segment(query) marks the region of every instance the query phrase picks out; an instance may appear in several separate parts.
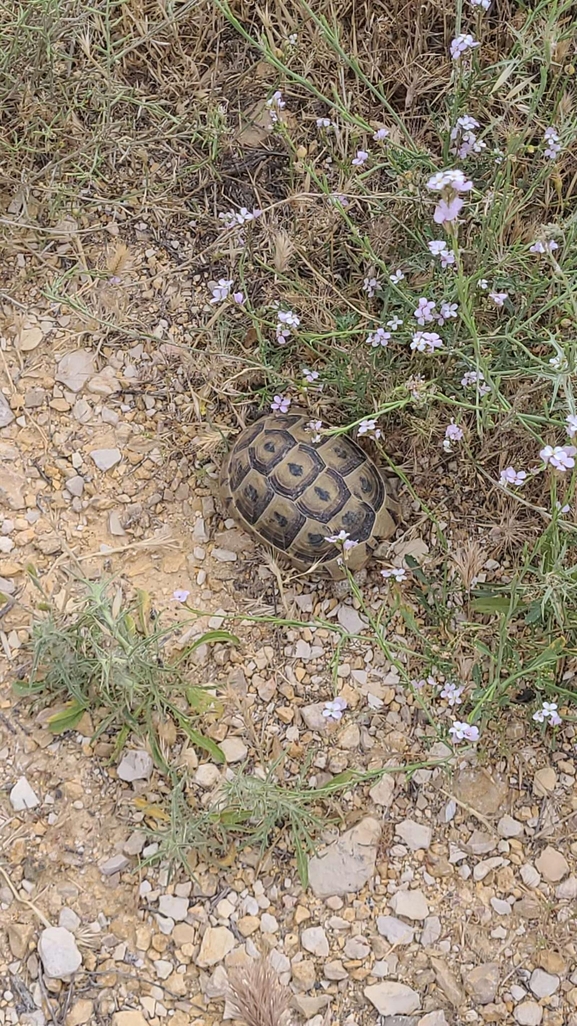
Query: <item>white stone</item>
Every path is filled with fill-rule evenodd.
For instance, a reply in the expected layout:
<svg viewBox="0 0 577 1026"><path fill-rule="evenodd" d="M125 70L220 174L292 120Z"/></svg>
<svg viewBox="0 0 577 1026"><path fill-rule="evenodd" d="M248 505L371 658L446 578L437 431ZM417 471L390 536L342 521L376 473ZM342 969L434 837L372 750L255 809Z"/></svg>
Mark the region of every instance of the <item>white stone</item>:
<svg viewBox="0 0 577 1026"><path fill-rule="evenodd" d="M497 914L502 915L509 915L511 912L511 906L510 902L504 899L493 897L490 901L492 907Z"/></svg>
<svg viewBox="0 0 577 1026"><path fill-rule="evenodd" d="M499 868L505 864L505 860L499 856L495 856L484 860L475 865L473 872L473 878L475 882L480 882L491 872L495 869Z"/></svg>
<svg viewBox="0 0 577 1026"><path fill-rule="evenodd" d="M0 391L0 430L13 422L15 416L11 409L5 396Z"/></svg>
<svg viewBox="0 0 577 1026"><path fill-rule="evenodd" d="M73 497L81 497L83 493L85 484L83 477L79 475L74 475L66 481L66 489Z"/></svg>
<svg viewBox="0 0 577 1026"><path fill-rule="evenodd" d="M122 454L118 448L103 448L92 450L89 454L98 469L104 472L108 471L118 463L122 459Z"/></svg>
<svg viewBox="0 0 577 1026"><path fill-rule="evenodd" d="M273 934L277 932L279 928L279 924L275 916L266 912L261 915L260 927L262 934Z"/></svg>
<svg viewBox="0 0 577 1026"><path fill-rule="evenodd" d="M556 992L560 984L560 980L559 976L549 973L540 968L536 968L532 973L529 982L529 986L532 993L539 999L549 997Z"/></svg>
<svg viewBox="0 0 577 1026"><path fill-rule="evenodd" d="M199 766L194 775L194 782L205 789L209 789L217 785L221 780L221 775L217 766L211 763L206 763Z"/></svg>
<svg viewBox="0 0 577 1026"><path fill-rule="evenodd" d="M577 877L573 876L569 876L558 885L555 890L556 897L567 900L574 900L577 896Z"/></svg>
<svg viewBox="0 0 577 1026"><path fill-rule="evenodd" d="M119 390L119 383L113 368L107 365L97 374L90 378L87 386L87 390L92 393L102 396L109 396Z"/></svg>
<svg viewBox="0 0 577 1026"><path fill-rule="evenodd" d="M65 355L59 362L55 377L57 381L64 383L69 390L75 393L79 391L94 372L94 359L91 353L86 350L78 350Z"/></svg>
<svg viewBox="0 0 577 1026"><path fill-rule="evenodd" d="M40 804L40 800L25 777L21 776L10 792L9 798L12 806L15 811L23 811L27 809L32 809Z"/></svg>
<svg viewBox="0 0 577 1026"><path fill-rule="evenodd" d="M82 963L82 957L72 933L63 927L50 927L42 930L38 942L38 952L46 975L55 979L65 979L77 971Z"/></svg>
<svg viewBox="0 0 577 1026"><path fill-rule="evenodd" d="M435 944L441 935L441 922L439 916L428 916L425 921L423 929L420 938L420 942L423 947L429 947Z"/></svg>
<svg viewBox="0 0 577 1026"><path fill-rule="evenodd" d="M220 743L220 747L225 757L227 763L236 763L244 760L248 753L248 748L239 737L228 737Z"/></svg>
<svg viewBox="0 0 577 1026"><path fill-rule="evenodd" d="M337 618L340 625L350 634L358 634L366 628L367 624L365 620L361 618L357 611L351 606L347 604L340 604L337 613Z"/></svg>
<svg viewBox="0 0 577 1026"><path fill-rule="evenodd" d="M58 925L74 934L81 924L81 920L74 910L64 906L59 913Z"/></svg>
<svg viewBox="0 0 577 1026"><path fill-rule="evenodd" d="M103 876L110 877L121 872L129 866L129 860L123 853L119 853L99 863L99 869Z"/></svg>
<svg viewBox="0 0 577 1026"><path fill-rule="evenodd" d="M366 817L349 830L344 833L332 844L319 854L312 857L309 862L309 875L310 885L316 897L324 898L358 892L374 874L377 852L381 834L381 825L375 818Z"/></svg>
<svg viewBox="0 0 577 1026"><path fill-rule="evenodd" d="M444 1010L435 1010L425 1015L418 1021L417 1026L449 1026Z"/></svg>
<svg viewBox="0 0 577 1026"><path fill-rule="evenodd" d="M323 967L323 973L326 979L333 981L339 981L348 978L349 973L344 967L342 961L338 960L334 960L325 963Z"/></svg>
<svg viewBox="0 0 577 1026"><path fill-rule="evenodd" d="M120 779L126 782L131 782L142 779L149 779L153 770L153 760L147 751L132 749L124 753L123 757L117 769L117 774Z"/></svg>
<svg viewBox="0 0 577 1026"><path fill-rule="evenodd" d="M351 937L345 942L344 952L346 959L363 960L367 958L371 950L370 946L364 937Z"/></svg>
<svg viewBox="0 0 577 1026"><path fill-rule="evenodd" d="M405 842L412 851L429 848L432 840L432 829L428 826L409 819L407 819L398 824L395 829L396 834Z"/></svg>
<svg viewBox="0 0 577 1026"><path fill-rule="evenodd" d="M169 975L173 972L174 968L173 964L169 961L160 959L154 961L154 965L158 976L161 979L167 979Z"/></svg>
<svg viewBox="0 0 577 1026"><path fill-rule="evenodd" d="M202 968L206 968L221 962L230 951L235 947L236 941L233 933L226 927L207 927L203 937L201 947L197 959L197 965Z"/></svg>
<svg viewBox="0 0 577 1026"><path fill-rule="evenodd" d="M401 983L386 980L378 984L367 986L364 990L364 995L377 1009L381 1016L409 1015L417 1010L421 1004L419 994L411 988Z"/></svg>
<svg viewBox="0 0 577 1026"><path fill-rule="evenodd" d="M189 902L188 898L165 894L160 896L158 904L159 911L163 916L171 918L176 922L185 920L188 913Z"/></svg>
<svg viewBox="0 0 577 1026"><path fill-rule="evenodd" d="M506 813L499 821L497 825L497 831L500 837L505 838L510 838L517 837L524 833L524 825Z"/></svg>
<svg viewBox="0 0 577 1026"><path fill-rule="evenodd" d="M400 891L396 892L390 900L390 904L395 914L413 920L424 920L429 914L429 908L425 896L421 890L415 889L416 890Z"/></svg>
<svg viewBox="0 0 577 1026"><path fill-rule="evenodd" d="M390 944L401 945L406 945L411 943L414 939L415 929L407 924L396 918L391 916L378 916L376 921L379 934L385 937Z"/></svg>
<svg viewBox="0 0 577 1026"><path fill-rule="evenodd" d="M529 1000L516 1006L513 1013L516 1022L521 1026L539 1026L543 1016L543 1008L533 1001Z"/></svg>
<svg viewBox="0 0 577 1026"><path fill-rule="evenodd" d="M520 869L520 874L523 881L526 886L534 890L539 884L541 880L541 875L532 864L524 864Z"/></svg>
<svg viewBox="0 0 577 1026"><path fill-rule="evenodd" d="M329 718L324 716L325 702L320 702L302 707L300 711L305 725L311 730L321 733L326 733L329 728L335 726L335 721Z"/></svg>
<svg viewBox="0 0 577 1026"><path fill-rule="evenodd" d="M395 788L395 783L393 774L387 774L369 789L369 795L373 802L379 806L388 807L392 804L393 796Z"/></svg>
<svg viewBox="0 0 577 1026"><path fill-rule="evenodd" d="M311 927L302 931L301 936L301 946L306 950L318 957L327 957L329 953L329 946L326 934L322 927Z"/></svg>

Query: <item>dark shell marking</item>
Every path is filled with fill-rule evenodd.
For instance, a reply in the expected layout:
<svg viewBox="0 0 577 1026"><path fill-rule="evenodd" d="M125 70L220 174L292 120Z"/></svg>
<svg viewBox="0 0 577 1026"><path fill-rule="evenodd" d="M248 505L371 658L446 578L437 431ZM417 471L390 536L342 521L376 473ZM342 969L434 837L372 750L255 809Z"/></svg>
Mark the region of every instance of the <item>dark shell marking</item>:
<svg viewBox="0 0 577 1026"><path fill-rule="evenodd" d="M223 469L221 483L233 515L263 541L284 553L297 564L309 566L314 562L335 563L338 552L334 544L326 541L326 537L344 530L361 545L356 561L361 566L368 559L379 538L392 534L394 523L386 510L387 498L385 482L374 463L353 439L345 436L323 438L319 444L312 444L311 433L304 430L309 416L302 411L293 411L284 415L267 415L243 430L236 440Z"/></svg>

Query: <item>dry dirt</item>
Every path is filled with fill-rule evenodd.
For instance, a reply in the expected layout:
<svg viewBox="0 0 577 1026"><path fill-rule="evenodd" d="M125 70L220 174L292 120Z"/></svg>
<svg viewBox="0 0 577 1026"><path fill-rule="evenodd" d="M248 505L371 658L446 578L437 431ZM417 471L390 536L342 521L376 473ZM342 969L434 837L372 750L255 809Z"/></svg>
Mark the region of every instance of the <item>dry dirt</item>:
<svg viewBox="0 0 577 1026"><path fill-rule="evenodd" d="M289 780L312 758L306 781L317 787L348 768L375 769L446 759L450 754L371 638L352 598L276 569L231 522L222 522L214 481L219 458L204 364L190 347L197 324L209 316L204 281L174 277L179 265L141 222L130 241L141 275L123 269L119 283L79 284L79 296L97 317L131 325L130 332L108 330L42 293L78 246L103 268L117 245L74 231L35 245L5 276L4 325L0 348L0 386L14 417L0 431L0 574L1 608L0 796L0 1024L82 1024L210 1026L223 1018L226 970L264 953L294 994L295 1015L320 1026L327 1010L331 1022L382 1022L396 1026L497 1022L562 1026L577 1023L577 949L575 938L577 785L571 727L564 729L555 748L542 740L520 705L496 728L494 744L442 767L392 774L373 787L359 786L333 800L335 822L318 845L361 823L371 833L372 869L356 891L326 898L302 889L288 837L281 831L269 853L232 850L215 864L196 863L193 877L142 863L152 843L146 833L167 793L167 780L154 768L132 783L120 780L110 738L92 742L88 715L76 730L55 738L10 688L22 665L38 594L25 571L31 563L56 605L65 603L76 576L113 578L127 601L141 588L167 620L187 620L189 635L221 624L225 615L272 614L297 620L293 626L235 624L241 645L197 649L191 675L200 683L226 687L225 714L207 724L211 738L229 743L229 767L220 769L167 735L166 752L191 772L191 802L209 803L223 772L260 770L282 754ZM50 977L36 947L42 930L60 923L73 934L83 961L71 980ZM349 705L340 723L322 719L322 703L335 696L329 664L336 657L338 690ZM389 595L375 570L365 586L369 606L378 611ZM12 789L23 776L38 801L19 811ZM336 648L336 635L314 617L366 636ZM190 591L189 604L207 615L193 620L172 595L177 588ZM44 255L41 279L31 287L27 274L39 251ZM426 561L432 540L411 537L412 550ZM406 641L396 620L386 628L391 645ZM184 898L172 917L165 896Z"/></svg>

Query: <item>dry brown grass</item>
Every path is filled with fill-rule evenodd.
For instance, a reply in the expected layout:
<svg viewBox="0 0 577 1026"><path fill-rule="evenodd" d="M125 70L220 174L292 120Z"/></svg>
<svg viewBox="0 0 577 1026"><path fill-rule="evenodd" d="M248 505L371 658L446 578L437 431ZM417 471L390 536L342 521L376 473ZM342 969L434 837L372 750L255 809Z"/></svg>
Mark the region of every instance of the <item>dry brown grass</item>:
<svg viewBox="0 0 577 1026"><path fill-rule="evenodd" d="M231 971L229 975L229 998L236 1018L240 1019L248 1026L283 1026L287 1023L288 1013L292 997L291 992L281 984L276 971L262 958L245 967Z"/></svg>

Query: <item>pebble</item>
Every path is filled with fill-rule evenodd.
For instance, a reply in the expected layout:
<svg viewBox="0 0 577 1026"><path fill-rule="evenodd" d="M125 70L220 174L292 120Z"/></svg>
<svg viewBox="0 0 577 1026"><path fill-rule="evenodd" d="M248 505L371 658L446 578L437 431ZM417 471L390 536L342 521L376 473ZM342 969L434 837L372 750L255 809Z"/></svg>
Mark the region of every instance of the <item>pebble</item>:
<svg viewBox="0 0 577 1026"><path fill-rule="evenodd" d="M569 876L556 887L555 893L557 898L568 900L572 900L577 898L577 877L573 876Z"/></svg>
<svg viewBox="0 0 577 1026"><path fill-rule="evenodd" d="M397 1015L409 1015L417 1010L421 1004L419 994L410 987L398 982L386 980L378 984L367 986L364 990L364 995L376 1008L380 1015L384 1016Z"/></svg>
<svg viewBox="0 0 577 1026"><path fill-rule="evenodd" d="M495 912L500 915L508 915L511 913L512 907L509 901L494 897L490 899L491 905Z"/></svg>
<svg viewBox="0 0 577 1026"><path fill-rule="evenodd" d="M508 838L517 837L524 833L524 825L506 813L498 822L497 827L497 831L500 837L508 839Z"/></svg>
<svg viewBox="0 0 577 1026"><path fill-rule="evenodd" d="M275 916L269 913L265 912L261 915L260 924L260 929L263 934L275 934L279 929L279 923Z"/></svg>
<svg viewBox="0 0 577 1026"><path fill-rule="evenodd" d="M14 415L5 396L0 391L0 429L8 426L14 419Z"/></svg>
<svg viewBox="0 0 577 1026"><path fill-rule="evenodd" d="M499 964L495 962L481 964L466 974L465 986L469 995L475 999L479 1004L484 1005L488 1004L494 1001L498 990L500 979L500 971Z"/></svg>
<svg viewBox="0 0 577 1026"><path fill-rule="evenodd" d="M122 454L118 448L103 448L90 451L89 454L98 469L104 472L108 471L118 463L122 458Z"/></svg>
<svg viewBox="0 0 577 1026"><path fill-rule="evenodd" d="M109 530L111 534L116 537L122 537L127 534L122 525L119 514L115 511L111 511L109 514Z"/></svg>
<svg viewBox="0 0 577 1026"><path fill-rule="evenodd" d="M337 619L340 625L350 634L357 634L363 631L367 625L365 620L361 618L355 609L351 606L347 604L340 604L337 613Z"/></svg>
<svg viewBox="0 0 577 1026"><path fill-rule="evenodd" d="M528 887L533 889L537 887L541 880L541 875L532 864L524 864L519 871L524 884Z"/></svg>
<svg viewBox="0 0 577 1026"><path fill-rule="evenodd" d="M199 953L196 962L199 967L206 968L221 962L230 951L235 947L236 941L233 933L227 927L221 926L219 927L207 927L203 937Z"/></svg>
<svg viewBox="0 0 577 1026"><path fill-rule="evenodd" d="M361 738L360 729L356 723L350 723L339 733L338 740L338 746L345 750L354 750L359 747Z"/></svg>
<svg viewBox="0 0 577 1026"><path fill-rule="evenodd" d="M199 766L194 775L194 782L205 789L209 789L213 787L221 781L221 775L217 766L211 763L206 763Z"/></svg>
<svg viewBox="0 0 577 1026"><path fill-rule="evenodd" d="M339 981L348 978L349 973L344 967L340 960L333 960L335 961L326 962L323 968L323 973L326 979L333 981Z"/></svg>
<svg viewBox="0 0 577 1026"><path fill-rule="evenodd" d="M533 780L533 790L536 795L543 797L553 792L557 783L557 775L553 767L545 767L538 770L535 774Z"/></svg>
<svg viewBox="0 0 577 1026"><path fill-rule="evenodd" d="M352 937L345 942L344 952L346 959L359 960L363 960L367 958L371 950L369 943L364 938L358 937Z"/></svg>
<svg viewBox="0 0 577 1026"><path fill-rule="evenodd" d="M220 747L225 757L227 763L231 764L242 761L248 756L248 748L239 737L227 737L220 743Z"/></svg>
<svg viewBox="0 0 577 1026"><path fill-rule="evenodd" d="M322 927L311 927L302 931L301 936L301 946L307 951L319 957L327 957L329 953L329 946L327 937L325 931Z"/></svg>
<svg viewBox="0 0 577 1026"><path fill-rule="evenodd" d="M78 970L82 962L82 957L72 933L63 927L49 927L41 931L38 943L38 951L46 976L56 979L66 979Z"/></svg>
<svg viewBox="0 0 577 1026"><path fill-rule="evenodd" d="M94 1002L89 999L79 999L72 1007L66 1017L66 1026L83 1026L92 1018L94 1011Z"/></svg>
<svg viewBox="0 0 577 1026"><path fill-rule="evenodd" d="M323 851L309 859L309 881L314 894L318 898L327 898L332 896L358 892L374 876L376 859L381 833L381 824L373 817L366 817L343 834Z"/></svg>
<svg viewBox="0 0 577 1026"><path fill-rule="evenodd" d="M101 863L99 863L99 869L103 876L110 877L121 872L129 866L129 860L123 853L118 853Z"/></svg>
<svg viewBox="0 0 577 1026"><path fill-rule="evenodd" d="M475 866L473 872L473 878L475 882L479 882L486 878L492 871L504 865L506 861L501 857L496 856L482 861Z"/></svg>
<svg viewBox="0 0 577 1026"><path fill-rule="evenodd" d="M392 804L395 787L394 775L389 773L382 777L369 791L369 796L375 804L388 808Z"/></svg>
<svg viewBox="0 0 577 1026"><path fill-rule="evenodd" d="M119 383L113 368L107 365L98 373L89 379L87 386L87 390L94 394L102 396L107 396L111 395L119 390Z"/></svg>
<svg viewBox="0 0 577 1026"><path fill-rule="evenodd" d="M380 935L384 936L390 944L403 945L410 944L414 939L415 929L407 924L396 918L391 916L377 916L377 929Z"/></svg>
<svg viewBox="0 0 577 1026"><path fill-rule="evenodd" d="M40 804L40 800L25 777L21 776L11 790L9 796L10 801L12 806L15 811L22 811L34 808Z"/></svg>
<svg viewBox="0 0 577 1026"><path fill-rule="evenodd" d="M418 1020L417 1026L449 1026L444 1010L436 1010L426 1014L425 1016Z"/></svg>
<svg viewBox="0 0 577 1026"><path fill-rule="evenodd" d="M425 896L420 889L404 891L397 891L390 900L390 906L396 914L412 920L424 920L429 914L429 909Z"/></svg>
<svg viewBox="0 0 577 1026"><path fill-rule="evenodd" d="M71 495L75 497L81 497L83 493L85 485L85 481L81 475L75 475L66 480L66 488Z"/></svg>
<svg viewBox="0 0 577 1026"><path fill-rule="evenodd" d="M64 907L60 910L58 924L59 925L74 934L81 924L81 919L72 908Z"/></svg>
<svg viewBox="0 0 577 1026"><path fill-rule="evenodd" d="M308 729L321 733L326 733L334 722L324 716L325 702L321 702L302 707L300 711L304 722Z"/></svg>
<svg viewBox="0 0 577 1026"><path fill-rule="evenodd" d="M425 920L423 929L420 938L420 942L423 947L429 947L435 944L441 935L442 930L440 918L437 916L428 916Z"/></svg>
<svg viewBox="0 0 577 1026"><path fill-rule="evenodd" d="M412 851L429 848L432 841L432 828L413 820L407 819L398 824L395 829L396 834L402 838L402 839Z"/></svg>
<svg viewBox="0 0 577 1026"><path fill-rule="evenodd" d="M515 1007L513 1014L516 1022L521 1026L539 1026L543 1016L543 1011L542 1007L532 1000L528 1000L523 1002Z"/></svg>
<svg viewBox="0 0 577 1026"><path fill-rule="evenodd" d="M86 350L78 350L67 354L59 361L56 372L55 377L57 381L64 383L69 390L75 393L81 390L86 382L94 373L94 360L92 354Z"/></svg>
<svg viewBox="0 0 577 1026"><path fill-rule="evenodd" d="M122 759L117 768L117 774L120 779L126 782L132 782L136 780L149 779L153 770L153 762L152 758L147 751L131 749L124 754Z"/></svg>
<svg viewBox="0 0 577 1026"><path fill-rule="evenodd" d="M534 996L539 999L549 997L556 992L560 984L560 978L556 975L551 974L538 967L532 972L529 982L530 989Z"/></svg>
<svg viewBox="0 0 577 1026"><path fill-rule="evenodd" d="M112 1026L149 1026L146 1019L141 1011L136 1009L130 1009L117 1012L114 1013L112 1017Z"/></svg>
<svg viewBox="0 0 577 1026"><path fill-rule="evenodd" d="M535 865L545 880L552 883L556 883L569 873L569 866L563 854L550 846L547 846L535 861Z"/></svg>
<svg viewBox="0 0 577 1026"><path fill-rule="evenodd" d="M176 923L185 920L188 913L189 902L187 897L179 897L172 895L161 895L158 904L160 915L173 919Z"/></svg>
<svg viewBox="0 0 577 1026"><path fill-rule="evenodd" d="M555 974L564 974L567 970L567 965L564 959L559 952L552 949L547 949L540 951L536 959L541 968L545 969L547 972Z"/></svg>
<svg viewBox="0 0 577 1026"><path fill-rule="evenodd" d="M212 554L213 558L220 562L233 562L237 561L238 556L235 552L221 548L212 548Z"/></svg>
<svg viewBox="0 0 577 1026"><path fill-rule="evenodd" d="M485 854L495 849L497 843L497 839L493 835L476 829L471 835L467 843L466 847L472 854L477 855Z"/></svg>

